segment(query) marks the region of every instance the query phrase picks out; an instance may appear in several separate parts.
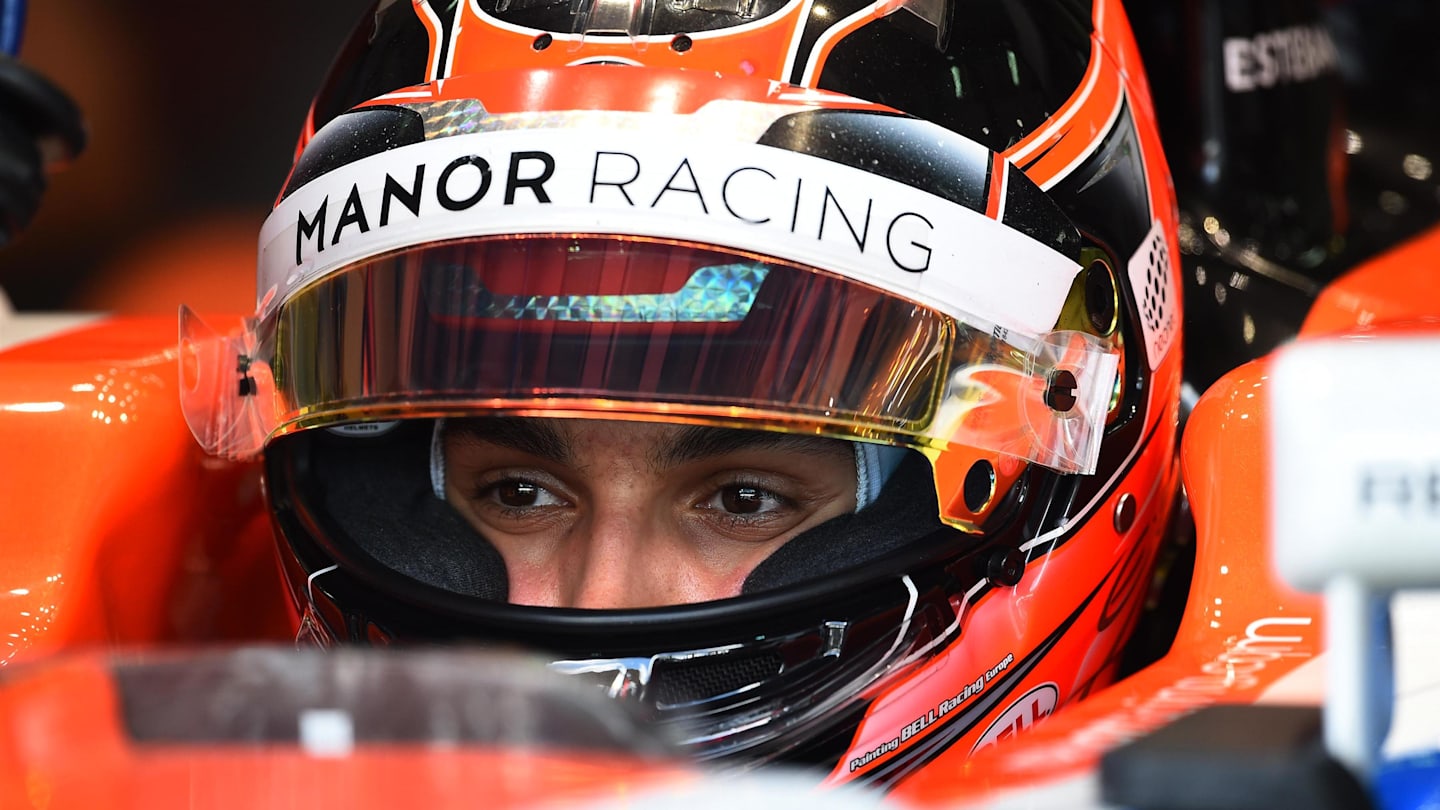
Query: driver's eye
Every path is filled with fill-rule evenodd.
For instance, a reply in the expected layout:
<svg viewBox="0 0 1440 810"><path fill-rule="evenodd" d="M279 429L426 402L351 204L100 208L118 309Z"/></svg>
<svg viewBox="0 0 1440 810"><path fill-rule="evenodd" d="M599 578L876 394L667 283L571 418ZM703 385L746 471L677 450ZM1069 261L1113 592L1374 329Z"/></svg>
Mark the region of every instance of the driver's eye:
<svg viewBox="0 0 1440 810"><path fill-rule="evenodd" d="M493 491L498 501L507 507L524 507L536 505L539 500L542 489L534 484L523 481L507 481L497 485Z"/></svg>
<svg viewBox="0 0 1440 810"><path fill-rule="evenodd" d="M721 502L726 511L735 514L753 514L758 512L766 505L767 493L759 488L747 486L725 488L721 494Z"/></svg>

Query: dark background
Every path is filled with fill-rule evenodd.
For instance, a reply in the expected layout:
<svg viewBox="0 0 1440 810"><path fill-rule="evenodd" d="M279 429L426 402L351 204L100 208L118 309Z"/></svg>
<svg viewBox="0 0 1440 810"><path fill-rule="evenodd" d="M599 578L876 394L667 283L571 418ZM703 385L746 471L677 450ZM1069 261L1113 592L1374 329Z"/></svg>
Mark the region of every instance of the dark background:
<svg viewBox="0 0 1440 810"><path fill-rule="evenodd" d="M298 132L310 99L338 47L369 3L364 0L248 0L242 4L153 0L143 3L108 0L33 0L19 58L63 87L86 112L90 141L86 154L52 178L38 217L16 242L0 251L0 285L18 310L87 309L173 313L180 302L237 312L253 310L255 236L289 168Z"/></svg>

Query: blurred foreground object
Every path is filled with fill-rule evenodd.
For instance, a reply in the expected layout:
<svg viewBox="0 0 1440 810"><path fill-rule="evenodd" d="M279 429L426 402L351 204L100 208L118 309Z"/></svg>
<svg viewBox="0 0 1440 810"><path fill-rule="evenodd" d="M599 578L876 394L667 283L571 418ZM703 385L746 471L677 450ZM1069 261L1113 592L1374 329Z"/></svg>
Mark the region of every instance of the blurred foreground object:
<svg viewBox="0 0 1440 810"><path fill-rule="evenodd" d="M715 774L681 760L663 733L627 704L608 699L587 685L546 670L542 662L516 653L474 650L335 650L327 653L270 647L61 656L11 669L0 691L0 805L52 808L248 808L277 806L396 807L473 807L478 796L488 808L640 806L683 799L687 807L721 806L715 797L744 793L749 807L879 808L885 805L877 792L851 789L821 793L794 772Z"/></svg>

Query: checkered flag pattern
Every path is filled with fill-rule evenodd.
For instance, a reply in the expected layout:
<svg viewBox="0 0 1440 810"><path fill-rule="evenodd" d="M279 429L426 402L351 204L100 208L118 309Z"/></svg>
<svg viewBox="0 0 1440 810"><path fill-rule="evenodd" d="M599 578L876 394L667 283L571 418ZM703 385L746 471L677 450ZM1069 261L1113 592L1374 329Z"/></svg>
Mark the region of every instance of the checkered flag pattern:
<svg viewBox="0 0 1440 810"><path fill-rule="evenodd" d="M1150 368L1156 367L1170 348L1176 333L1179 301L1171 268L1171 258L1163 229L1158 219L1153 224L1143 243L1129 261L1128 272L1132 289L1137 297Z"/></svg>

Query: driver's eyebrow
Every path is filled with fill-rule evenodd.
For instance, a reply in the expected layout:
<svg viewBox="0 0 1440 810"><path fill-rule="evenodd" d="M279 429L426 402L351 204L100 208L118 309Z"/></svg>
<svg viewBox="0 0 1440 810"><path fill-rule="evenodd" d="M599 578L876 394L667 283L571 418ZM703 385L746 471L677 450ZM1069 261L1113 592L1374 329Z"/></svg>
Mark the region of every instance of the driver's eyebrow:
<svg viewBox="0 0 1440 810"><path fill-rule="evenodd" d="M558 463L569 464L573 459L574 454L568 437L544 420L514 417L484 417L478 418L447 420L445 427L446 434L466 443L486 443L515 450Z"/></svg>
<svg viewBox="0 0 1440 810"><path fill-rule="evenodd" d="M651 455L651 462L657 469L670 469L687 462L708 458L712 458L739 451L757 449L771 449L810 455L841 455L851 458L853 450L848 443L841 440L768 431L732 429L703 426L686 426L674 440L655 450Z"/></svg>

